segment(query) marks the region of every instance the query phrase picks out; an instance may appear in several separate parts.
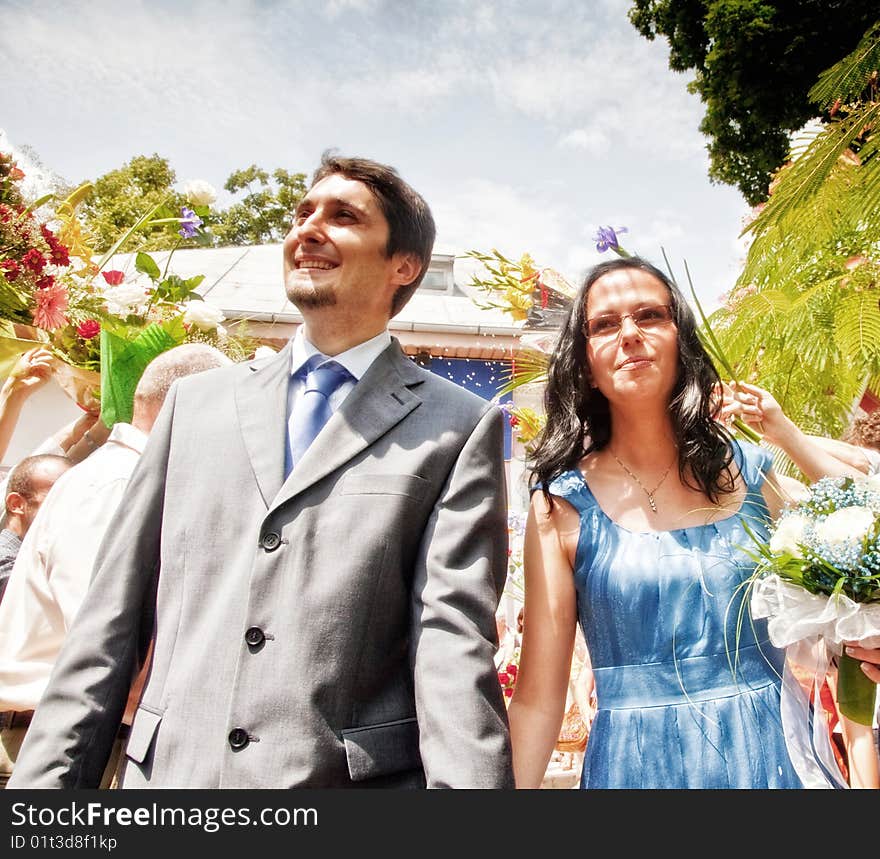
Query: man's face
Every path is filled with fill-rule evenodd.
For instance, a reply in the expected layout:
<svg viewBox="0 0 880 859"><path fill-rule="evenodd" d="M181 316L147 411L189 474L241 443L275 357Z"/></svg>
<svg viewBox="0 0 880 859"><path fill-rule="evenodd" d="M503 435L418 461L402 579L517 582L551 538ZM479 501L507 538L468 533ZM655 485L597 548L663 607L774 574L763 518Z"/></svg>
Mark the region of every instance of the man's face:
<svg viewBox="0 0 880 859"><path fill-rule="evenodd" d="M397 254L386 256L389 233L388 223L371 191L363 183L334 174L321 180L310 190L297 208L294 224L284 243L284 279L288 298L308 317L310 313L320 313L325 308L334 308L341 319L348 318L359 327L384 326L390 317L392 298L398 287L413 280L418 272L409 261L410 255Z"/></svg>

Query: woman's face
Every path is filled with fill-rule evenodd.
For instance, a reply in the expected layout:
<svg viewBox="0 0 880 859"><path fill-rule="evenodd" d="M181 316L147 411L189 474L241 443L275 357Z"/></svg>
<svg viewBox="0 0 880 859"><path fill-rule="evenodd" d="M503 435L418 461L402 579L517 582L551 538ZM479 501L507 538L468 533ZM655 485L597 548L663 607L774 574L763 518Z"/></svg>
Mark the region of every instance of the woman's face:
<svg viewBox="0 0 880 859"><path fill-rule="evenodd" d="M599 389L613 405L624 398L655 399L664 402L669 402L678 372L678 332L672 317L670 292L662 282L646 271L633 268L614 270L603 275L589 289L586 306L587 330L587 358L593 386Z"/></svg>

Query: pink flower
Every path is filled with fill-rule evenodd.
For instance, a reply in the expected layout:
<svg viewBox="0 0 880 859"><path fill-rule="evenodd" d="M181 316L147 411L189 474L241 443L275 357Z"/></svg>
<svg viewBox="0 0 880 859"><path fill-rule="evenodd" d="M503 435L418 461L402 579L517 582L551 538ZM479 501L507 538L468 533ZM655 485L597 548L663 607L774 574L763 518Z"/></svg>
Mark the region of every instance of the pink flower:
<svg viewBox="0 0 880 859"><path fill-rule="evenodd" d="M102 275L108 285L113 286L117 286L123 283L124 279L124 272L117 270L111 270L102 272Z"/></svg>
<svg viewBox="0 0 880 859"><path fill-rule="evenodd" d="M99 334L101 329L100 324L96 319L88 319L81 323L76 329L78 336L85 340L88 340L93 338Z"/></svg>
<svg viewBox="0 0 880 859"><path fill-rule="evenodd" d="M33 320L35 325L45 330L53 330L66 324L68 320L64 312L68 306L68 295L63 285L56 285L35 291L36 306L33 313Z"/></svg>

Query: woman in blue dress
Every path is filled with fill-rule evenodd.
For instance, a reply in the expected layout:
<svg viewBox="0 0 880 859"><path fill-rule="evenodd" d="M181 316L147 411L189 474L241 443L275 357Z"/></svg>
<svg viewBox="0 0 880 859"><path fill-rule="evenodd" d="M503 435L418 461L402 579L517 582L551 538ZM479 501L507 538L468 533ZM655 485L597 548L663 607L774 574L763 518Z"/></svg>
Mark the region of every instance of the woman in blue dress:
<svg viewBox="0 0 880 859"><path fill-rule="evenodd" d="M768 643L765 626L749 618L746 582L755 566L745 550L752 543L746 528L766 537L768 524L784 505L785 492L801 485L774 475L769 455L756 446L736 442L712 416L718 376L697 337L695 318L682 294L661 271L638 257L600 263L588 275L573 305L551 359L545 402L547 424L532 457L533 492L525 539L525 610L520 669L509 711L517 786L539 787L562 722L576 622L581 624L593 665L598 709L591 728L581 782L583 788L800 788L786 748L779 706L783 654Z"/></svg>

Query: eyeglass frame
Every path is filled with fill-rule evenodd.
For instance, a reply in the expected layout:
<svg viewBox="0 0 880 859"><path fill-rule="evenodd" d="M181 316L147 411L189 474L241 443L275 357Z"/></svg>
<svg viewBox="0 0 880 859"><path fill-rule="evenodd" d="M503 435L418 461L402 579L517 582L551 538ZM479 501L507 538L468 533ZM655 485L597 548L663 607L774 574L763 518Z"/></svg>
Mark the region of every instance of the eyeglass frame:
<svg viewBox="0 0 880 859"><path fill-rule="evenodd" d="M603 314L590 318L585 318L582 331L586 339L603 337L612 338L617 338L620 334L624 320L629 317L640 332L646 333L634 316L644 311L654 310L662 307L669 314L668 318L658 321L657 326L675 323L674 307L671 303L661 304L647 305L637 309L630 313L620 314L613 313ZM598 319L615 317L619 320L615 332L602 333L590 335L589 330L590 322Z"/></svg>

